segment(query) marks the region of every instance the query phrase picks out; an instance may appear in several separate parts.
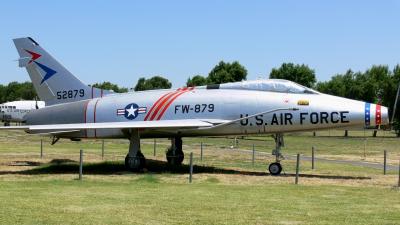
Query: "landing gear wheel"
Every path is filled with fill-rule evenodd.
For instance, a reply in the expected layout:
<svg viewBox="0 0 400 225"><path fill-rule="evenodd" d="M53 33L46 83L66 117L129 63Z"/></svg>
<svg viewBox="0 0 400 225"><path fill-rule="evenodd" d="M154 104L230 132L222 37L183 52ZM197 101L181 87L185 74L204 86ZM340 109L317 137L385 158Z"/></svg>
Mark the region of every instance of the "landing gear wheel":
<svg viewBox="0 0 400 225"><path fill-rule="evenodd" d="M146 163L146 161L144 156L140 151L139 153L138 151L137 156L133 157L128 154L127 155L125 158L125 167L130 170L133 171L138 171L144 168Z"/></svg>
<svg viewBox="0 0 400 225"><path fill-rule="evenodd" d="M170 147L166 153L166 156L168 164L173 165L181 165L184 159L184 155L183 151L179 151L177 150L173 151Z"/></svg>
<svg viewBox="0 0 400 225"><path fill-rule="evenodd" d="M281 171L282 171L282 167L280 163L278 162L274 162L276 163L272 163L270 164L268 169L269 169L270 174L276 176L276 175L280 175Z"/></svg>

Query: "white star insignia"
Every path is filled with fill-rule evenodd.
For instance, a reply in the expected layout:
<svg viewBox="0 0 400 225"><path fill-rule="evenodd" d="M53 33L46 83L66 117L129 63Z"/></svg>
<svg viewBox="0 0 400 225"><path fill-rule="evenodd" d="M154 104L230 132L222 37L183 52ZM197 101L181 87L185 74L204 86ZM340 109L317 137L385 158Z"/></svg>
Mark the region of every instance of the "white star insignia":
<svg viewBox="0 0 400 225"><path fill-rule="evenodd" d="M128 112L128 117L132 115L136 115L135 114L138 109L137 108L133 108L133 105L130 105L132 106L128 109L125 110Z"/></svg>

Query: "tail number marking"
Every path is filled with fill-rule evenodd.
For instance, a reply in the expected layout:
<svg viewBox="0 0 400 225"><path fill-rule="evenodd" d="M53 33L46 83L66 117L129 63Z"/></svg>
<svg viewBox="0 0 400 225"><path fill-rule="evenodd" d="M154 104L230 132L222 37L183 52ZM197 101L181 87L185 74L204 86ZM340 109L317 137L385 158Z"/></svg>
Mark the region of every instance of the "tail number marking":
<svg viewBox="0 0 400 225"><path fill-rule="evenodd" d="M75 90L77 89L73 90L68 90L58 91L57 94L57 99L72 99L80 97L84 97L85 96L85 92L84 89Z"/></svg>
<svg viewBox="0 0 400 225"><path fill-rule="evenodd" d="M175 105L175 114L181 113L183 114L187 114L192 112L197 113L214 112L215 108L214 104L196 104L192 105L188 104L186 105Z"/></svg>

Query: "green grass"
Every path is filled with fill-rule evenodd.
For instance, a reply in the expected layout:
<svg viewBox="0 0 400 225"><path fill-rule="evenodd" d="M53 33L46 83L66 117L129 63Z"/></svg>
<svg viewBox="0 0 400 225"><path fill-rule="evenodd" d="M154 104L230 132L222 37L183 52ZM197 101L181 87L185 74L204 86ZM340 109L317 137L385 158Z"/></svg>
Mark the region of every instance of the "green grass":
<svg viewBox="0 0 400 225"><path fill-rule="evenodd" d="M272 184L266 186L254 185L220 185L213 180L202 183L192 184L160 183L156 178L162 175L138 175L128 181L120 182L114 179L101 181L96 180L68 181L55 179L44 182L31 180L7 182L0 182L0 197L3 201L0 205L0 223L5 224L181 224L336 224L397 224L400 220L400 194L397 190L383 189L345 187L329 185L307 186L283 185Z"/></svg>
<svg viewBox="0 0 400 225"><path fill-rule="evenodd" d="M148 159L148 172L140 173L132 173L125 170L123 162L129 143L125 140L106 140L105 159L101 159L101 140L87 140L80 142L73 142L62 140L54 146L49 145L49 139L44 139L44 159L39 159L40 136L28 136L20 132L0 132L0 224L398 224L400 220L400 190L394 187L397 183L397 171L392 171L386 176L382 176L382 170L358 166L316 162L316 170L311 170L311 162L301 161L299 185L294 185L295 160L283 160L285 175L276 178L265 174L268 163L274 160L269 154L256 154L256 162L252 164L250 153L229 148L233 143L234 138L184 138L184 149L186 153L193 152L195 165L193 183L188 184L188 153L182 167L170 167L165 162L165 150L170 142L165 139L157 139L157 155L153 157L153 139L143 140L142 149ZM342 137L344 131L324 131L317 133L318 137L312 137L312 132L286 135L284 153L292 155L299 153L310 155L311 146L317 146L317 155L331 158L341 158L351 160L359 160L363 158L365 138L362 131L350 131L351 138ZM381 161L383 149L388 149L390 162L395 165L400 157L400 140L389 133L380 133L378 138L367 138L366 161ZM254 143L257 151L270 152L274 145L272 138L265 136L256 136L239 139L238 149L251 150ZM85 164L83 181L77 180L79 149L84 149ZM200 160L200 142L204 143L204 158ZM29 166L22 166L18 163L29 164Z"/></svg>

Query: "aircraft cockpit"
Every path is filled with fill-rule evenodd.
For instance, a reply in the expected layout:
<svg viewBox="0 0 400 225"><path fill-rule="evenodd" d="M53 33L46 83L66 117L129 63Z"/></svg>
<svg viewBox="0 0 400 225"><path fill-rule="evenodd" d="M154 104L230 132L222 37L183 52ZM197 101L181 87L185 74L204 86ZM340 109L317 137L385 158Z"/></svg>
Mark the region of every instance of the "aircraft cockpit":
<svg viewBox="0 0 400 225"><path fill-rule="evenodd" d="M265 79L261 80L245 81L239 82L227 83L212 87L212 85L206 87L209 89L232 89L253 90L284 93L303 94L319 94L319 92L309 88L303 86L291 81L279 79Z"/></svg>

